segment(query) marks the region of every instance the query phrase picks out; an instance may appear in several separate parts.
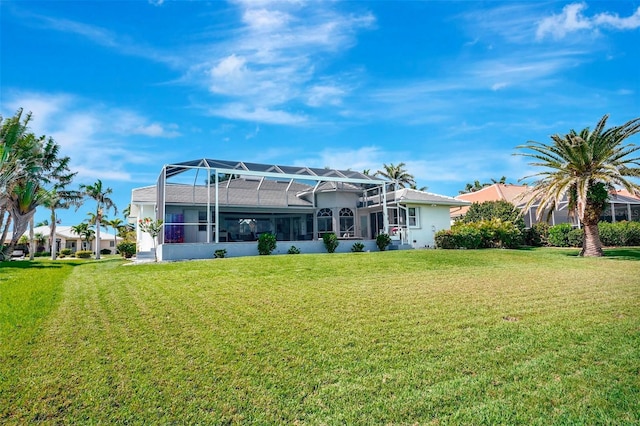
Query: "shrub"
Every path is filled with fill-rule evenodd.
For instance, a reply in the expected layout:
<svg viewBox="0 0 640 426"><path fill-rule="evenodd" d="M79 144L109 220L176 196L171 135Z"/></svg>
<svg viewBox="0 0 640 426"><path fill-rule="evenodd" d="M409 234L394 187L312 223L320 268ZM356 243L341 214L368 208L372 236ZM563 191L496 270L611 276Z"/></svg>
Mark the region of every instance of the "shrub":
<svg viewBox="0 0 640 426"><path fill-rule="evenodd" d="M549 228L549 238L548 236L549 245L556 247L569 247L569 239L568 234L572 231L573 227L570 223L563 223L561 224L555 225Z"/></svg>
<svg viewBox="0 0 640 426"><path fill-rule="evenodd" d="M567 240L570 247L583 247L584 233L583 229L575 228L574 227L567 235Z"/></svg>
<svg viewBox="0 0 640 426"><path fill-rule="evenodd" d="M356 242L352 245L351 250L353 252L363 252L364 250L365 245L361 242Z"/></svg>
<svg viewBox="0 0 640 426"><path fill-rule="evenodd" d="M214 258L225 258L226 254L226 249L217 249L219 250L215 250L214 254Z"/></svg>
<svg viewBox="0 0 640 426"><path fill-rule="evenodd" d="M519 246L522 242L522 232L513 223L496 218L489 220L482 220L478 222L467 223L461 222L456 223L449 231L441 231L436 234L436 247L445 249L464 248L468 249L489 248L514 248Z"/></svg>
<svg viewBox="0 0 640 426"><path fill-rule="evenodd" d="M531 228L527 229L524 234L524 241L526 245L537 247L544 246L548 245L549 228L549 224L545 222L540 222L534 224Z"/></svg>
<svg viewBox="0 0 640 426"><path fill-rule="evenodd" d="M258 239L258 251L260 255L270 255L277 246L276 239L275 235L268 233L261 233Z"/></svg>
<svg viewBox="0 0 640 426"><path fill-rule="evenodd" d="M379 250L382 251L386 250L386 249L390 244L391 246L391 239L389 235L385 233L381 233L383 234L379 234L376 238L376 244Z"/></svg>
<svg viewBox="0 0 640 426"><path fill-rule="evenodd" d="M60 250L60 255L67 256L71 255L72 254L72 250L69 248L65 248Z"/></svg>
<svg viewBox="0 0 640 426"><path fill-rule="evenodd" d="M38 251L34 253L34 257L47 257L51 255L51 253L46 251Z"/></svg>
<svg viewBox="0 0 640 426"><path fill-rule="evenodd" d="M294 246L291 246L288 251L287 253L290 254L300 254L300 249Z"/></svg>
<svg viewBox="0 0 640 426"><path fill-rule="evenodd" d="M80 251L76 251L75 256L77 258L91 258L91 257L93 253L91 250L78 250Z"/></svg>
<svg viewBox="0 0 640 426"><path fill-rule="evenodd" d="M323 242L328 253L334 253L337 248L339 244L339 242L335 233L325 233L323 236Z"/></svg>
<svg viewBox="0 0 640 426"><path fill-rule="evenodd" d="M101 249L100 252L102 255L109 255L111 254L111 250L106 248L103 249Z"/></svg>
<svg viewBox="0 0 640 426"><path fill-rule="evenodd" d="M632 222L623 221L615 223L599 222L599 233L601 241L604 246L631 246L640 245L640 222Z"/></svg>
<svg viewBox="0 0 640 426"><path fill-rule="evenodd" d="M488 201L480 203L473 203L465 215L459 219L464 223L471 223L485 221L490 221L494 219L499 219L503 222L510 222L513 224L522 232L524 231L525 227L524 219L519 209L513 204L504 200L497 201Z"/></svg>
<svg viewBox="0 0 640 426"><path fill-rule="evenodd" d="M117 249L121 255L125 258L131 258L136 252L136 244L132 242L127 241L123 241L117 245Z"/></svg>
<svg viewBox="0 0 640 426"><path fill-rule="evenodd" d="M452 230L442 230L437 232L435 236L435 243L437 248L446 249L453 249L458 248L456 241L457 239Z"/></svg>

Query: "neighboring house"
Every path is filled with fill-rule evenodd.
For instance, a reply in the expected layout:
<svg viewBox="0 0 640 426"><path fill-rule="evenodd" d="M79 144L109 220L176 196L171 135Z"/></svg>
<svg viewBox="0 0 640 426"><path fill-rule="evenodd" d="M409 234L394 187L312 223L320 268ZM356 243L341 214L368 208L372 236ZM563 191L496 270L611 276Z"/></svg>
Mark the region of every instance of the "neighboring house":
<svg viewBox="0 0 640 426"><path fill-rule="evenodd" d="M394 190L394 182L352 171L261 164L203 159L164 166L156 185L134 189L132 193L130 221L136 223L146 217L163 219L164 231L158 238L158 259L165 260L212 258L214 250L226 249L228 256L258 255L256 242L261 233L273 233L279 243L275 253L285 253L293 244L304 253L325 252L321 238L325 233L334 232L341 241L338 251L349 251L355 241L363 241L367 250L376 250L375 239L380 233L388 233L393 241L393 248L433 247L435 231L450 228L449 209L453 206L465 206L471 203L449 197L408 189ZM145 253L153 248L153 240L137 228L137 249Z"/></svg>
<svg viewBox="0 0 640 426"><path fill-rule="evenodd" d="M524 185L502 184L498 183L486 187L474 192L458 195L456 199L480 203L487 201L507 201L523 209L531 197L528 186ZM627 220L628 221L640 221L640 198L634 197L626 191L620 190L611 194L601 218L603 221L612 222ZM549 216L548 222L552 225L563 223L570 223L575 226L579 226L577 220L568 213L568 201L564 200ZM536 217L538 205L534 202L524 214L525 225L529 227L538 222ZM454 220L462 216L467 212L469 207L451 208L451 219Z"/></svg>
<svg viewBox="0 0 640 426"><path fill-rule="evenodd" d="M71 249L73 253L79 250L91 250L95 252L95 239L88 242L82 240L79 236L72 231L71 226L56 225L55 246L58 252L62 249ZM101 249L108 249L115 255L115 246L123 240L118 236L114 242L114 235L107 232L101 231ZM42 234L46 239L44 251L51 251L50 236L50 226L40 226L34 228L34 234ZM10 243L12 235L8 233L5 244ZM24 235L28 238L30 233L28 229Z"/></svg>

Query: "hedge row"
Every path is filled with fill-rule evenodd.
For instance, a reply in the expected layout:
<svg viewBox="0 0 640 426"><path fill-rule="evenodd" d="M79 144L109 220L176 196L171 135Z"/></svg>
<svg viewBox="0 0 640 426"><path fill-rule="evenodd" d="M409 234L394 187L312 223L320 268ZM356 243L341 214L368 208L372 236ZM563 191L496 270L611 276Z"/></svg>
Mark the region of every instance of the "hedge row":
<svg viewBox="0 0 640 426"><path fill-rule="evenodd" d="M449 249L464 248L468 249L489 248L514 248L524 244L531 246L573 247L581 247L583 243L583 230L566 223L553 226L543 223L539 223L523 232L509 221L503 221L498 219L467 223L458 222L449 230L441 231L436 234L436 244L438 248ZM601 241L604 246L640 246L640 222L632 222L623 221L615 223L599 222L599 233Z"/></svg>
<svg viewBox="0 0 640 426"><path fill-rule="evenodd" d="M520 229L510 221L505 221L495 218L494 219L468 223L458 222L453 225L450 230L439 231L435 237L437 247L447 249L467 248L467 249L490 248L514 248L523 244L523 235Z"/></svg>

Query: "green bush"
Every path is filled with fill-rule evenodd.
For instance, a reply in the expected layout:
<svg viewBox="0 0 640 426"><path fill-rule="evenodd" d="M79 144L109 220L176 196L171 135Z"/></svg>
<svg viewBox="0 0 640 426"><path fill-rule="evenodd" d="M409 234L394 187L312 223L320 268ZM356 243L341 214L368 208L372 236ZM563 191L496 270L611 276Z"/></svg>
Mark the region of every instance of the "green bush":
<svg viewBox="0 0 640 426"><path fill-rule="evenodd" d="M68 248L65 248L60 250L60 255L68 256L72 254L72 249Z"/></svg>
<svg viewBox="0 0 640 426"><path fill-rule="evenodd" d="M494 219L499 219L503 222L510 222L516 226L523 233L525 229L524 219L520 210L513 204L503 200L498 201L488 201L480 203L473 203L465 215L458 220L464 223L472 223L486 221L490 221Z"/></svg>
<svg viewBox="0 0 640 426"><path fill-rule="evenodd" d="M120 254L125 258L131 258L136 252L136 244L132 242L127 241L123 241L117 245L117 249Z"/></svg>
<svg viewBox="0 0 640 426"><path fill-rule="evenodd" d="M549 228L549 234L548 239L549 245L556 247L570 247L568 234L573 230L573 226L568 223L561 223L553 226Z"/></svg>
<svg viewBox="0 0 640 426"><path fill-rule="evenodd" d="M78 250L80 251L76 251L75 256L77 258L91 258L91 257L93 253L91 250Z"/></svg>
<svg viewBox="0 0 640 426"><path fill-rule="evenodd" d="M530 246L539 247L548 245L549 229L549 224L545 222L535 223L531 228L526 229L524 236L524 241L526 245Z"/></svg>
<svg viewBox="0 0 640 426"><path fill-rule="evenodd" d="M584 233L583 229L575 228L574 227L567 235L567 240L570 247L583 247Z"/></svg>
<svg viewBox="0 0 640 426"><path fill-rule="evenodd" d="M270 233L261 233L258 239L258 251L260 255L270 255L277 246L276 240L276 236Z"/></svg>
<svg viewBox="0 0 640 426"><path fill-rule="evenodd" d="M511 222L496 218L489 220L484 220L470 223L458 222L452 226L451 230L447 231L441 231L436 234L436 247L446 249L464 248L468 249L491 248L514 248L520 246L523 239L521 230Z"/></svg>
<svg viewBox="0 0 640 426"><path fill-rule="evenodd" d="M386 249L390 244L391 246L391 239L389 235L385 233L381 233L383 234L379 234L376 238L376 244L379 250L382 251L386 250Z"/></svg>
<svg viewBox="0 0 640 426"><path fill-rule="evenodd" d="M351 250L353 252L363 252L364 250L365 245L361 242L356 242L352 245Z"/></svg>
<svg viewBox="0 0 640 426"><path fill-rule="evenodd" d="M623 221L615 223L599 222L599 233L601 241L604 246L633 246L640 245L640 222L634 222Z"/></svg>
<svg viewBox="0 0 640 426"><path fill-rule="evenodd" d="M325 233L323 236L323 242L328 253L334 253L337 248L339 244L339 242L335 233Z"/></svg>
<svg viewBox="0 0 640 426"><path fill-rule="evenodd" d="M46 251L38 251L34 253L34 257L46 257L51 256L51 253Z"/></svg>
<svg viewBox="0 0 640 426"><path fill-rule="evenodd" d="M225 258L227 252L226 249L217 249L219 250L215 250L214 254L214 258Z"/></svg>
<svg viewBox="0 0 640 426"><path fill-rule="evenodd" d="M290 254L300 254L300 249L294 246L291 246L288 251L287 253Z"/></svg>
<svg viewBox="0 0 640 426"><path fill-rule="evenodd" d="M106 248L103 249L101 249L100 252L102 255L109 255L111 254L111 250Z"/></svg>

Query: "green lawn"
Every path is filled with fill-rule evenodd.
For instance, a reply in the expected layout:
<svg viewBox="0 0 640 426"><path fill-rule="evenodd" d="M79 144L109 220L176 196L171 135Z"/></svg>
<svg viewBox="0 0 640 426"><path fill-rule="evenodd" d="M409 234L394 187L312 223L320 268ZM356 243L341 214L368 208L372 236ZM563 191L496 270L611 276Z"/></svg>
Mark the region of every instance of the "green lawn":
<svg viewBox="0 0 640 426"><path fill-rule="evenodd" d="M539 250L419 251L273 256L125 266L121 260L0 263L0 423L234 424L640 424L640 249L609 250L607 259L576 258L577 250Z"/></svg>

